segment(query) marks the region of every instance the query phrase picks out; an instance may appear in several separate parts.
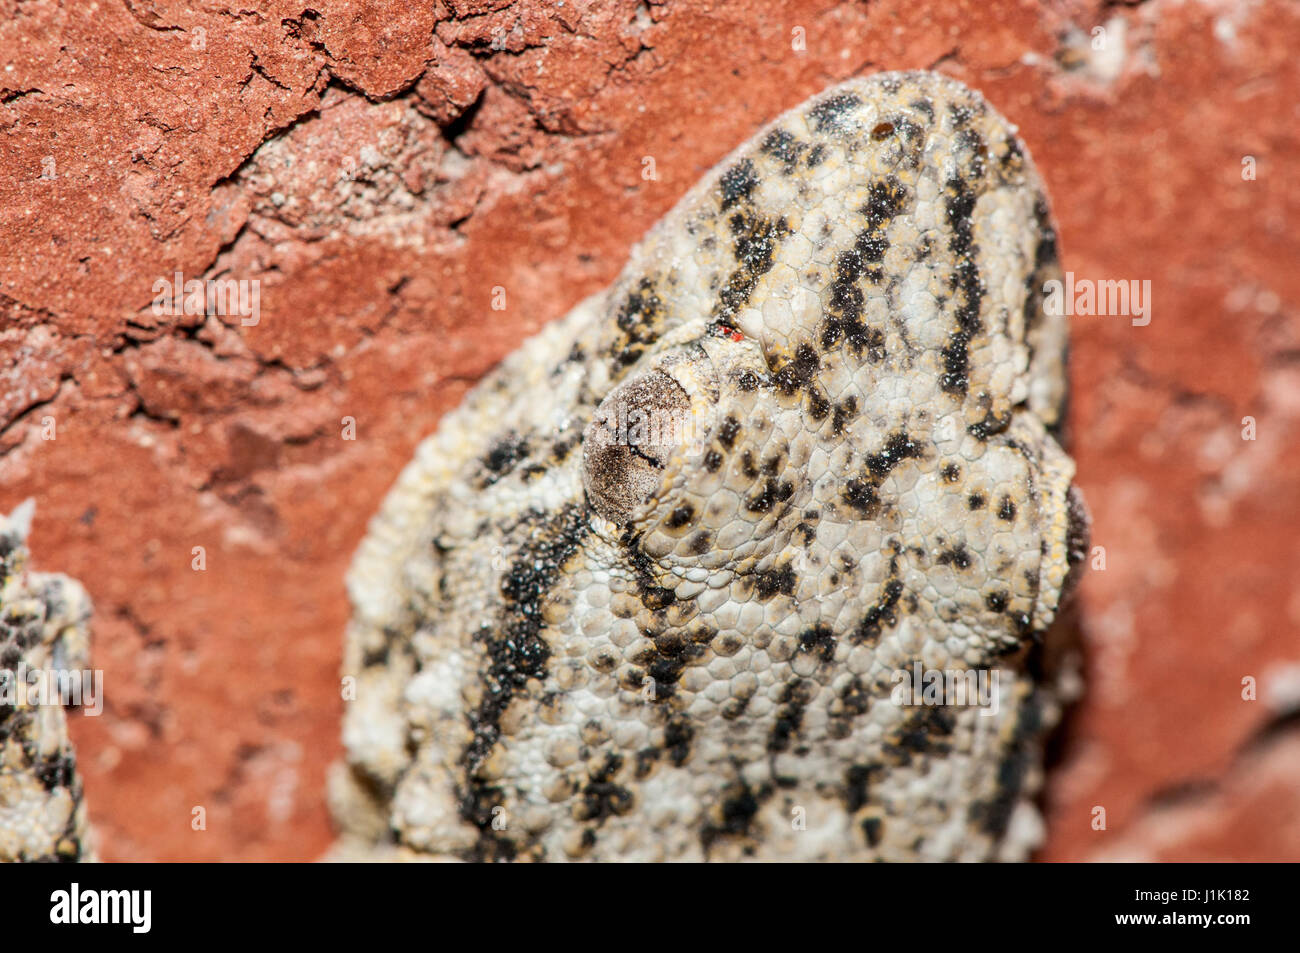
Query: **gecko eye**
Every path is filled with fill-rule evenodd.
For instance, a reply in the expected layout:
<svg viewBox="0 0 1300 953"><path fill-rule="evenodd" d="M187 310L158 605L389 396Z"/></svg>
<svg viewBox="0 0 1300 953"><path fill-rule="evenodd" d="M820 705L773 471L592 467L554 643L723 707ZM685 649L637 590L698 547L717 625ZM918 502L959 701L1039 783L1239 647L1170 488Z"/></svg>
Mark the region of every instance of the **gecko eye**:
<svg viewBox="0 0 1300 953"><path fill-rule="evenodd" d="M691 413L691 399L681 385L663 370L655 369L626 381L611 391L597 409L593 420L584 432L584 487L593 506L600 515L621 526L629 523L636 508L654 497L675 454L681 450L688 435L682 425Z"/></svg>

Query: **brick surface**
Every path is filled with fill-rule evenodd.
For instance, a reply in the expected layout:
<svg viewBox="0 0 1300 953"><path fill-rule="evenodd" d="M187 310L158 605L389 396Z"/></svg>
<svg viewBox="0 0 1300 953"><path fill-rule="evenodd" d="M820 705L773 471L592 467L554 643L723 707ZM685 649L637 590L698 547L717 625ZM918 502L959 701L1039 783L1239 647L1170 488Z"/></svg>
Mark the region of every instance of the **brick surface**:
<svg viewBox="0 0 1300 953"><path fill-rule="evenodd" d="M1150 280L1151 323L1091 315L1074 321L1072 443L1106 563L1085 578L1079 612L1088 688L1061 735L1046 793L1048 840L1042 858L1300 859L1296 737L1285 718L1300 702L1300 598L1292 594L1300 552L1300 291L1297 171L1300 8L1283 0L1142 3L885 0L869 4L444 0L428 4L333 0L248 6L148 0L98 4L0 1L0 508L36 496L36 565L81 578L97 604L95 662L106 671L107 709L102 718L74 718L90 809L107 859L308 859L330 843L323 774L339 751L337 671L348 610L341 579L367 520L416 444L484 371L529 334L614 277L632 243L713 163L767 120L835 81L881 69L934 67L978 88L1021 129L1054 198L1065 267L1081 278ZM154 313L155 283L182 277L259 280L258 318ZM191 831L192 807L206 807L207 830ZM507 310L490 309L495 287L507 289ZM356 440L342 440L343 417L356 419ZM1242 700L1244 677L1256 680L1256 700Z"/></svg>

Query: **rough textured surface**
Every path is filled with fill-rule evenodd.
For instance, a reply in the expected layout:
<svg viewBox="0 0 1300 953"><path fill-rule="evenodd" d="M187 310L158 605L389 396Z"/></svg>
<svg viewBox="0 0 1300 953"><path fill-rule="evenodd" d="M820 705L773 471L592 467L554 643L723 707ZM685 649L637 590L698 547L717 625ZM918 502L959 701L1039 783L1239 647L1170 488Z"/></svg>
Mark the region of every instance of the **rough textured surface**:
<svg viewBox="0 0 1300 953"><path fill-rule="evenodd" d="M94 16L41 1L0 4L0 164L0 243L7 255L0 297L0 511L37 496L32 542L39 566L80 577L97 603L95 660L106 672L106 715L72 720L104 856L115 859L316 857L332 839L323 796L326 766L339 755L337 674L348 603L340 580L370 516L421 438L485 371L531 333L613 279L632 244L723 154L764 122L836 81L875 70L934 66L979 89L1019 126L1053 197L1065 267L1083 277L1151 279L1156 310L1146 328L1112 316L1073 321L1072 445L1107 565L1084 576L1080 616L1091 687L1069 720L1048 782L1046 859L1094 857L1116 848L1168 858L1299 857L1296 760L1286 757L1300 609L1292 594L1300 507L1300 370L1295 101L1300 14L1287 2L969 3L897 1L865 4L443 4L275 4L256 14L217 4L100 4ZM153 282L180 268L188 278L221 275L262 280L261 323L152 315ZM1258 701L1241 700L1242 677L1258 679ZM1089 32L1104 22L1110 43L1094 51ZM1257 441L1239 439L1246 415L1258 421ZM357 440L341 440L343 416L357 418ZM207 807L207 830L191 829L193 806ZM272 150L304 159L288 166L264 161ZM207 570L191 570L194 546L206 546ZM57 440L41 440L44 417L57 420ZM1243 156L1256 158L1257 178L1242 180ZM1095 807L1107 809L1107 831L1093 830ZM506 309L491 309L496 286L507 290Z"/></svg>
<svg viewBox="0 0 1300 953"><path fill-rule="evenodd" d="M7 516L0 513L0 862L74 861L94 858L88 837L82 787L57 684L47 677L50 672L81 673L88 665L90 603L81 585L61 575L28 572L26 540L34 507L29 500ZM78 685L76 700L83 699Z"/></svg>
<svg viewBox="0 0 1300 953"><path fill-rule="evenodd" d="M840 85L777 119L722 161L638 245L618 281L509 356L420 447L370 528L348 580L355 609L343 671L356 681L343 727L349 769L335 785L346 836L440 857L554 860L950 860L1023 859L1035 844L1043 736L1060 709L1055 676L1044 673L1047 635L1087 541L1087 517L1071 488L1074 466L1054 438L1065 404L1066 315L1046 310L1045 283L1060 277L1048 200L1022 143L979 95L934 72L886 73ZM962 679L961 693L932 689L922 705L924 672ZM900 671L919 678L914 690L900 690Z"/></svg>

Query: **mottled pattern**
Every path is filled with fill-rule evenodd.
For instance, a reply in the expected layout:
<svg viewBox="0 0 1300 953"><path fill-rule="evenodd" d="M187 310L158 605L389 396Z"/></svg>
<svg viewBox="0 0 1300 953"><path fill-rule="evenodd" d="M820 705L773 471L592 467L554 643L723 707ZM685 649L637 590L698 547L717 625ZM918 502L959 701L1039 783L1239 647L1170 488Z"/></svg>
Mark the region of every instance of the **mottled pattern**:
<svg viewBox="0 0 1300 953"><path fill-rule="evenodd" d="M1043 312L1043 282L1059 275L1055 236L1043 187L1014 131L978 94L933 73L895 73L849 82L780 117L710 172L641 242L618 281L513 353L422 445L375 518L348 579L355 610L347 641L346 763L334 775L331 796L344 833L339 854L495 860L984 859L1023 857L1031 845L1043 733L1055 717L1058 693L1041 666L1046 636L1086 541L1087 519L1058 439L1065 403L1066 320ZM894 673L919 663L930 669L999 669L1002 705L995 717L970 706L911 707L890 702ZM640 418L689 419L694 430L631 432Z"/></svg>
<svg viewBox="0 0 1300 953"><path fill-rule="evenodd" d="M31 672L84 670L88 653L89 601L81 585L61 575L26 572L27 552L25 544L33 509L30 500L8 516L0 515L0 862L27 861L72 861L90 859L82 789L62 707L19 697L15 680Z"/></svg>

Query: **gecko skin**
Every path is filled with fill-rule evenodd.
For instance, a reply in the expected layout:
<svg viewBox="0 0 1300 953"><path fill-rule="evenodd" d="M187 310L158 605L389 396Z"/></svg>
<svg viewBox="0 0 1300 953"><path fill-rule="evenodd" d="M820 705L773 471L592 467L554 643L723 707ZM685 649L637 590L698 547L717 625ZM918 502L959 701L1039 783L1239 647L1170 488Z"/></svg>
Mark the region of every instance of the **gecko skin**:
<svg viewBox="0 0 1300 953"><path fill-rule="evenodd" d="M354 610L343 673L356 680L343 725L346 759L331 779L331 800L344 833L336 856L543 860L1019 860L1032 848L1043 736L1057 716L1060 690L1043 666L1047 635L1087 544L1087 517L1059 438L1066 396L1066 318L1044 311L1043 283L1061 275L1047 195L1015 130L976 93L935 73L891 73L848 82L783 115L720 163L648 233L615 283L525 344L467 396L422 445L374 519L347 579ZM901 671L997 672L997 712L945 696L937 706L892 697Z"/></svg>
<svg viewBox="0 0 1300 953"><path fill-rule="evenodd" d="M72 861L93 859L75 753L67 735L64 708L25 691L31 672L84 670L89 650L88 622L92 609L82 585L62 575L27 572L27 538L35 505L29 500L9 515L0 514L0 862Z"/></svg>

